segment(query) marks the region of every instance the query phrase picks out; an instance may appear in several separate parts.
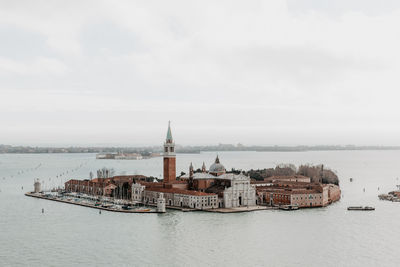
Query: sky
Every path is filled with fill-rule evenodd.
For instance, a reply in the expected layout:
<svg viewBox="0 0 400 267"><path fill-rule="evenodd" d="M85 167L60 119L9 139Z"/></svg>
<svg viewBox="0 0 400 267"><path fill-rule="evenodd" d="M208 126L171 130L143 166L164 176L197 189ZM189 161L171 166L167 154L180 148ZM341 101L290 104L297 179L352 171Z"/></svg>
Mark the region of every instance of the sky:
<svg viewBox="0 0 400 267"><path fill-rule="evenodd" d="M225 143L252 145L400 145L400 26L400 1L359 0L217 1L11 1L0 0L0 144L21 145L114 145L142 146L163 144L169 120L175 142L182 145L203 145Z"/></svg>

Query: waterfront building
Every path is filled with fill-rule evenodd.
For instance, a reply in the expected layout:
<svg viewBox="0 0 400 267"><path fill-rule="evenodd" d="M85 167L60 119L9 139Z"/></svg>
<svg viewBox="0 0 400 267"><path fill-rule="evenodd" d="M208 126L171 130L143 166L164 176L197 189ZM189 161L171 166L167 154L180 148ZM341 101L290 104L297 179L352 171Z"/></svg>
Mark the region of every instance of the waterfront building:
<svg viewBox="0 0 400 267"><path fill-rule="evenodd" d="M264 186L258 186L256 187L258 199L258 203L266 205L294 205L300 207L322 207L327 205L340 199L340 194L341 194L339 186L331 184L292 182L282 181L284 182L278 182L267 184Z"/></svg>
<svg viewBox="0 0 400 267"><path fill-rule="evenodd" d="M144 189L144 195L143 202L146 204L157 204L157 200L162 193L165 199L166 205L172 207L188 208L197 209L210 209L218 207L218 198L217 194L210 193L206 193L192 190L184 190L176 188L163 188L152 187Z"/></svg>
<svg viewBox="0 0 400 267"><path fill-rule="evenodd" d="M290 175L272 176L264 179L264 181L269 182L273 182L271 183L278 182L296 182L307 183L311 183L311 179L312 178L301 175L296 175Z"/></svg>
<svg viewBox="0 0 400 267"><path fill-rule="evenodd" d="M189 168L189 175L183 176L180 179L187 181L190 189L208 193L213 193L218 195L218 208L233 208L247 206L253 206L257 204L256 191L254 186L250 182L250 177L241 174L233 173L227 173L225 167L221 164L218 155L207 173L205 165L203 162L202 171L194 174L192 163Z"/></svg>
<svg viewBox="0 0 400 267"><path fill-rule="evenodd" d="M288 182L294 182L299 184L309 184L311 183L311 179L312 178L301 175L289 175L285 176L273 176L266 178L262 180L256 180L252 179L251 184L257 188L257 187L261 187L270 186L277 183Z"/></svg>
<svg viewBox="0 0 400 267"><path fill-rule="evenodd" d="M83 193L92 195L99 196L113 197L123 199L132 199L132 184L133 184L139 181L147 182L149 181L153 181L152 177L148 177L141 175L121 175L119 176L115 176L108 178L95 178L91 180L87 179L83 180L72 179L66 182L64 186L66 192L70 192Z"/></svg>
<svg viewBox="0 0 400 267"><path fill-rule="evenodd" d="M145 186L139 183L133 183L132 186L132 200L138 202L139 202L143 201L144 193Z"/></svg>

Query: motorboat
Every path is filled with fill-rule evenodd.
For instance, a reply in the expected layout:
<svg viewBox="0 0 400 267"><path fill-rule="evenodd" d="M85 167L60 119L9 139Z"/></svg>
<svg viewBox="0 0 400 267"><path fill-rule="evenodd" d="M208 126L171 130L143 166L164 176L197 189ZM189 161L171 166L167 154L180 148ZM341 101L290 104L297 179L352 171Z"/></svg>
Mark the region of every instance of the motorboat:
<svg viewBox="0 0 400 267"><path fill-rule="evenodd" d="M288 211L291 210L297 210L300 208L296 205L282 205L284 206L279 206L279 209Z"/></svg>
<svg viewBox="0 0 400 267"><path fill-rule="evenodd" d="M374 207L364 206L365 207L359 206L350 206L346 209L350 211L356 210L357 211L371 211L376 209Z"/></svg>

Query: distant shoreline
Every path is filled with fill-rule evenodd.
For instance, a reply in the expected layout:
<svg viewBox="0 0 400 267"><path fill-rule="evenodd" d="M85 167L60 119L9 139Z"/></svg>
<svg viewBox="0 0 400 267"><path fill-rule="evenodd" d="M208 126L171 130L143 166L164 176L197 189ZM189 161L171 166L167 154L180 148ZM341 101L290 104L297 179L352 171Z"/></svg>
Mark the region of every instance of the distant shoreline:
<svg viewBox="0 0 400 267"><path fill-rule="evenodd" d="M176 153L183 154L198 154L202 152L298 152L321 151L377 151L400 150L400 146L355 146L351 145L341 146L279 146L250 146L223 144L213 146L177 146ZM144 157L148 156L152 153L162 153L162 147L40 147L18 146L0 145L0 154L62 154L69 153L73 154L92 153L117 153L121 151L125 153L136 153L140 154Z"/></svg>

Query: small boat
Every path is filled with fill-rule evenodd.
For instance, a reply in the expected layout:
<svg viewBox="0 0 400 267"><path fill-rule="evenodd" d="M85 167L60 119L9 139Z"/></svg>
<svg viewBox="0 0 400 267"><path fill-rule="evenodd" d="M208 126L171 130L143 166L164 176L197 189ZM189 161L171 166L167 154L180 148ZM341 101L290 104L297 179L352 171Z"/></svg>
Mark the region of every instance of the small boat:
<svg viewBox="0 0 400 267"><path fill-rule="evenodd" d="M374 207L364 206L365 207L359 206L351 206L346 209L350 211L352 211L350 210L365 211L371 211L376 209Z"/></svg>
<svg viewBox="0 0 400 267"><path fill-rule="evenodd" d="M279 206L279 209L288 211L291 210L297 210L300 208L296 205L286 205L282 206Z"/></svg>
<svg viewBox="0 0 400 267"><path fill-rule="evenodd" d="M151 210L149 209L137 209L136 211L143 212L147 212Z"/></svg>

